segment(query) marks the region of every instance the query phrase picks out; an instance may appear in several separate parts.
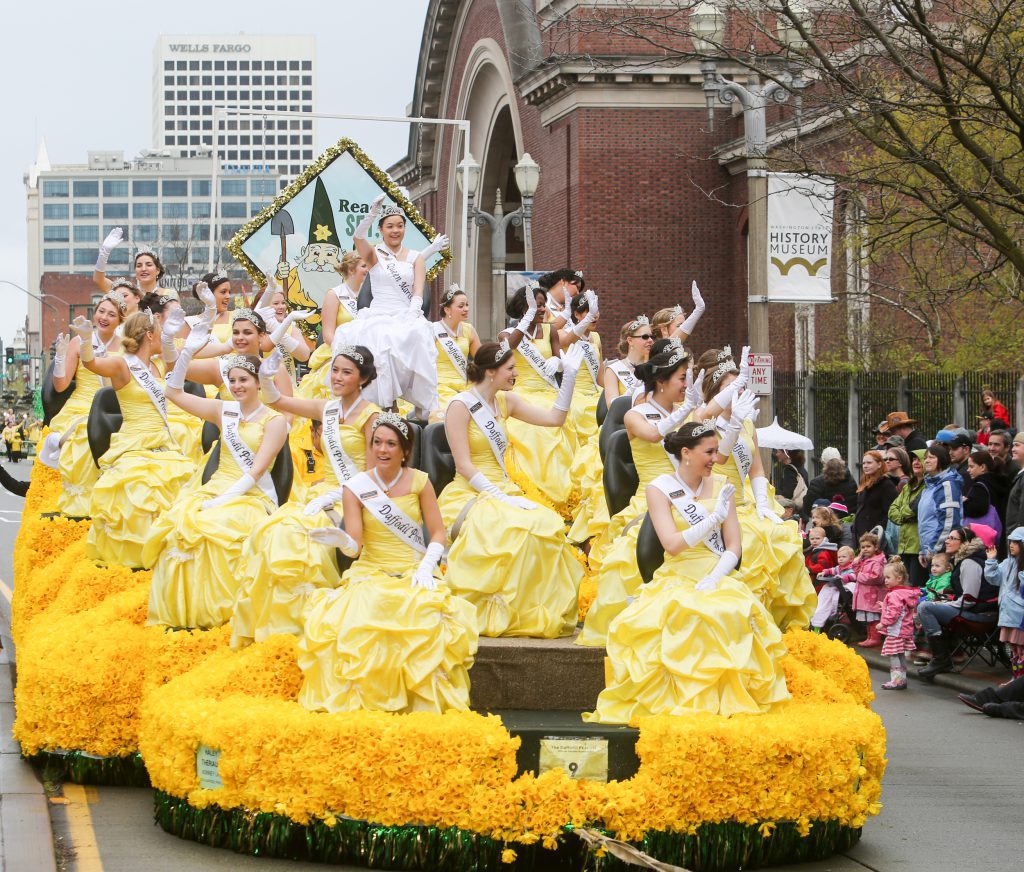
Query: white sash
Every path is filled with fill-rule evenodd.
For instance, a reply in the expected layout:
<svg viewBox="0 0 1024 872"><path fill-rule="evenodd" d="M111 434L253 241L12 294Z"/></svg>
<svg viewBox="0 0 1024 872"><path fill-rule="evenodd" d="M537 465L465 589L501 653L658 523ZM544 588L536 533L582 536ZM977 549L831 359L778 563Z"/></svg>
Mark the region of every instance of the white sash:
<svg viewBox="0 0 1024 872"><path fill-rule="evenodd" d="M147 367L135 355L124 355L130 373L136 382L148 396L159 413L170 435L170 430L168 422L165 394L158 381Z"/></svg>
<svg viewBox="0 0 1024 872"><path fill-rule="evenodd" d="M344 449L340 433L340 400L333 400L325 404L323 413L322 444L340 485L344 484L358 473L357 466L347 454Z"/></svg>
<svg viewBox="0 0 1024 872"><path fill-rule="evenodd" d="M438 342L445 351L457 370L465 380L467 374L467 362L465 357L460 350L454 337L452 337L445 326L442 322L435 322L435 335Z"/></svg>
<svg viewBox="0 0 1024 872"><path fill-rule="evenodd" d="M400 509L394 503L382 490L377 482L368 473L359 473L343 485L356 496L369 513L384 525L397 538L412 549L422 554L427 551L421 527Z"/></svg>
<svg viewBox="0 0 1024 872"><path fill-rule="evenodd" d="M568 323L569 319L569 307L568 303L559 304L550 293L546 293L546 307L552 316L552 321L560 318Z"/></svg>
<svg viewBox="0 0 1024 872"><path fill-rule="evenodd" d="M255 454L240 436L239 429L241 418L240 403L232 401L222 401L221 424L222 441L228 448L239 467L246 472L251 473L255 465ZM264 472L256 484L260 489L277 507L278 497L268 470Z"/></svg>
<svg viewBox="0 0 1024 872"><path fill-rule="evenodd" d="M697 525L706 519L710 513L695 499L690 495L681 483L675 476L661 475L650 483L666 496L683 519L692 527ZM723 535L720 526L714 526L707 536L702 540L714 554L720 555L724 553L726 549Z"/></svg>
<svg viewBox="0 0 1024 872"><path fill-rule="evenodd" d="M583 350L584 359L586 363L595 387L601 389L599 381L600 363L595 345L585 338L580 338L578 341Z"/></svg>
<svg viewBox="0 0 1024 872"><path fill-rule="evenodd" d="M477 395L467 391L459 393L453 400L462 402L467 408L474 421L482 432L487 438L492 451L503 472L507 475L504 457L509 444L506 434L494 415L490 406L482 401Z"/></svg>
<svg viewBox="0 0 1024 872"><path fill-rule="evenodd" d="M389 274L395 283L411 301L413 297L413 291L411 287L402 277L395 264L397 260L396 256L384 247L378 246L375 249L378 255L378 260L382 260L382 265Z"/></svg>
<svg viewBox="0 0 1024 872"><path fill-rule="evenodd" d="M640 403L633 407L632 411L640 413L647 422L655 426L657 422L663 420L667 416L660 408L649 401ZM669 461L671 468L675 469L677 461L665 450L665 454ZM664 441L662 438L660 444L664 451Z"/></svg>
<svg viewBox="0 0 1024 872"><path fill-rule="evenodd" d="M335 294L337 297L340 305L347 309L354 319L358 309L358 299L348 296L348 286L344 283L335 288ZM346 289L345 297L342 294L342 288Z"/></svg>
<svg viewBox="0 0 1024 872"><path fill-rule="evenodd" d="M624 394L631 395L637 388L642 386L641 382L635 375L632 367L625 359L621 359L608 364L608 367L613 371L624 387Z"/></svg>
<svg viewBox="0 0 1024 872"><path fill-rule="evenodd" d="M558 384L554 377L548 375L544 372L543 368L545 360L538 350L532 344L525 334L517 349L539 376L552 387L557 390Z"/></svg>

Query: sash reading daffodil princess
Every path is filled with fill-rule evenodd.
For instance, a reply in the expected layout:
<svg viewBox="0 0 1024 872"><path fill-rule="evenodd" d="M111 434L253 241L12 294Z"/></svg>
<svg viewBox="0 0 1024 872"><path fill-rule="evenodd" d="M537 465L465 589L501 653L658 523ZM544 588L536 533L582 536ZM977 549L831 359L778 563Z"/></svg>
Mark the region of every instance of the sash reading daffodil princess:
<svg viewBox="0 0 1024 872"><path fill-rule="evenodd" d="M152 314L138 311L125 321L122 342L123 356L95 356L91 340L93 325L80 316L70 326L82 339L79 351L81 363L92 372L108 380L117 393L123 421L119 430L111 435L109 448L98 460L100 474L92 489L89 515L94 519L86 541L88 556L102 563L141 568L143 546L155 518L169 507L195 467L179 450L169 430L164 391L159 372L150 359L159 352L158 328Z"/></svg>
<svg viewBox="0 0 1024 872"><path fill-rule="evenodd" d="M467 375L468 361L480 346L480 340L474 327L469 322L469 302L466 293L457 285L453 284L442 296L440 303L441 320L431 324L437 347L438 398L439 406L432 414L432 420L443 420L445 410L453 398L467 388Z"/></svg>
<svg viewBox="0 0 1024 872"><path fill-rule="evenodd" d="M435 493L425 473L406 466L413 445L409 423L393 413L382 413L374 422L368 458L369 472L360 472L344 483L343 508L344 529L333 526L312 530L309 536L356 559L344 575L344 584L336 589L318 589L310 594L297 659L304 675L298 702L312 711L380 710L394 712L466 710L469 704L469 669L475 656L478 640L472 605L450 592L437 567L444 550L445 532Z"/></svg>
<svg viewBox="0 0 1024 872"><path fill-rule="evenodd" d="M366 469L373 424L381 410L361 395L376 375L372 354L364 347L340 347L330 366L331 400L306 399L282 395L276 388L276 375L280 366L280 355L276 351L260 365L260 379L264 400L275 410L322 422L321 445L326 461L323 480L308 490L304 503L290 502L253 526L246 549L248 563L245 582L238 595L232 625L232 645L238 648L276 633L300 634L307 595L320 588L333 589L341 583L334 550L309 537L307 532L339 521L345 483Z"/></svg>
<svg viewBox="0 0 1024 872"><path fill-rule="evenodd" d="M232 398L228 401L196 397L183 391L190 356L184 351L167 377L167 397L193 415L220 428L220 447L218 468L207 483L181 496L154 522L144 550L145 564L154 567L147 622L164 626L207 629L223 625L232 615L234 603L247 569L243 547L253 527L275 510L279 500L268 471L286 442L288 429L284 417L261 403L258 375L259 357L235 355L225 359L226 382ZM194 330L185 348L194 354L201 339Z"/></svg>
<svg viewBox="0 0 1024 872"><path fill-rule="evenodd" d="M565 420L583 354L572 348L563 363L563 381L550 408L533 405L511 391L517 376L516 362L508 343L482 343L468 367L469 388L449 403L444 426L456 466L456 476L440 495L441 512L452 542L446 578L451 590L474 605L479 634L551 638L571 634L576 624L578 590L583 571L564 535L564 522L555 512L524 498L519 487L510 481L504 465L508 445L507 422L511 417L539 428L559 428Z"/></svg>

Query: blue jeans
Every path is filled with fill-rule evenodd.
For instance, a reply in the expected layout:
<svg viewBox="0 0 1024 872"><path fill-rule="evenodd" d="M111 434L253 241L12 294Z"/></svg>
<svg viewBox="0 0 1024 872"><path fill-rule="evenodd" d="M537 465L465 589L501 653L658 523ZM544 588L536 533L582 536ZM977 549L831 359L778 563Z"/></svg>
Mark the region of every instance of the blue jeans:
<svg viewBox="0 0 1024 872"><path fill-rule="evenodd" d="M917 613L923 629L928 636L935 636L940 634L945 626L958 616L962 617L966 620L983 625L995 623L996 613L983 613L977 614L969 610L961 612L960 606L941 602L922 601L917 608Z"/></svg>

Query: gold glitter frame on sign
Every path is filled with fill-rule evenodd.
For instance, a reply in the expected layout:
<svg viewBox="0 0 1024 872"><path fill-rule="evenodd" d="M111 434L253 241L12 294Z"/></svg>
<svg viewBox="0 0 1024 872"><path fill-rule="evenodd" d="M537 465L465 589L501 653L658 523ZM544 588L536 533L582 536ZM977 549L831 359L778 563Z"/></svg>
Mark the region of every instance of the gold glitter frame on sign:
<svg viewBox="0 0 1024 872"><path fill-rule="evenodd" d="M319 309L328 289L343 281L334 268L344 252L354 247L352 240L356 225L367 215L371 201L381 193L404 212L407 219L405 246L415 250L424 248L438 233L397 185L352 139L344 138L329 148L271 203L241 228L228 243L228 249L259 286L265 286L268 275L276 275L291 309ZM452 261L451 251L446 249L428 260L426 277L429 282ZM318 315L299 325L309 335L314 335L321 319ZM380 239L375 221L367 235L372 245Z"/></svg>

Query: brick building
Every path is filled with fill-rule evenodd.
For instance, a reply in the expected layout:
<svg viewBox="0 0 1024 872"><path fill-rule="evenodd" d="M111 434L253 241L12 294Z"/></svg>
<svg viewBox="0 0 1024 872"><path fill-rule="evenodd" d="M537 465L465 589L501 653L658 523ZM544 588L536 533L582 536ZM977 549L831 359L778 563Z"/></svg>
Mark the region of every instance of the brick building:
<svg viewBox="0 0 1024 872"><path fill-rule="evenodd" d="M469 149L482 168L477 205L491 212L500 187L505 213L521 205L512 169L525 152L542 167L532 221L532 256L527 261L521 227L508 230L508 269L579 268L601 293L601 331L607 347L612 347L620 325L636 315L682 302L688 310L690 279L698 280L709 306L696 340L696 350L725 343L742 344L747 336L747 191L742 142L742 118L728 107L717 107L713 134L709 131L699 58L694 53L665 63L664 54L652 46L616 35L611 29L573 27L575 16L592 15L595 4L552 0L432 0L427 13L410 115L469 119L471 126ZM462 156L461 133L425 125L412 128L408 156L391 170L436 227L443 228L458 246L462 206L454 171ZM485 335L502 322L500 290L491 283L490 228L470 228L468 281L474 322ZM807 312L801 333L792 305L772 305L773 348L778 367L792 369L798 337L807 342ZM792 112L772 106L766 120L776 126ZM721 74L742 80L747 73L720 62ZM603 3L608 15L616 13L616 3Z"/></svg>

